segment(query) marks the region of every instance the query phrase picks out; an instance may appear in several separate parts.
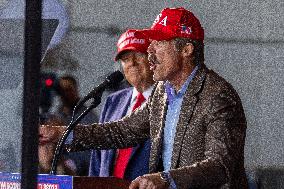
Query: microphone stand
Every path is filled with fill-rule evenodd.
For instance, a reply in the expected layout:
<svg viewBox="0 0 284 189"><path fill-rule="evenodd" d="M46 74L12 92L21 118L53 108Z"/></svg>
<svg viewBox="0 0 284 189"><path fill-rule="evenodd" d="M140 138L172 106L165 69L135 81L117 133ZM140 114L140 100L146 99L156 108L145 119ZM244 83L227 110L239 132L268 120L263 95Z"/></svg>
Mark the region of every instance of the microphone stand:
<svg viewBox="0 0 284 189"><path fill-rule="evenodd" d="M93 101L90 106L85 109L83 113L78 116L76 120L73 119L74 117L74 115L73 114L72 119L66 129L63 134L61 138L57 144L55 152L53 158L51 170L49 174L56 175L56 170L59 158L63 148L63 146L66 140L70 133L75 127L82 119L87 114L94 108L96 108L101 102L102 91L100 94L93 98ZM74 108L73 113L75 115L76 109L80 107L78 103Z"/></svg>

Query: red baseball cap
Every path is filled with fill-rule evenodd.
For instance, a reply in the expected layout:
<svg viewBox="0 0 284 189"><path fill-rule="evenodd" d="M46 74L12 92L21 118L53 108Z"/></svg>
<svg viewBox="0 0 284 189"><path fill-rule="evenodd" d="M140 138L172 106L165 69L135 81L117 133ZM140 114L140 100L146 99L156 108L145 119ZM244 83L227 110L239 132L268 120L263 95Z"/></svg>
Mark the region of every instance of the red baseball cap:
<svg viewBox="0 0 284 189"><path fill-rule="evenodd" d="M153 24L150 29L138 30L135 34L136 37L140 37L144 35L151 39L160 41L163 40L170 40L176 38L176 37L189 38L193 40L204 41L204 31L198 19L194 15L193 13L187 10L182 7L179 8L164 8L161 12L156 18Z"/></svg>
<svg viewBox="0 0 284 189"><path fill-rule="evenodd" d="M138 52L147 53L147 49L150 43L149 39L143 35L139 37L137 37L133 34L138 30L133 29L129 29L131 30L128 30L120 36L120 37L117 43L117 53L115 57L115 61L117 61L122 52L128 50L133 50Z"/></svg>

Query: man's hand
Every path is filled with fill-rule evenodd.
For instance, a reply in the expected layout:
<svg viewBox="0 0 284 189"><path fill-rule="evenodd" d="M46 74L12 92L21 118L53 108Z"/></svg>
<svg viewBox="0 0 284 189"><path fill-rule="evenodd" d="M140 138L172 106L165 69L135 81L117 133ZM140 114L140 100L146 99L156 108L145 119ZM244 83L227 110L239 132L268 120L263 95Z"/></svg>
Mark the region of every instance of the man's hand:
<svg viewBox="0 0 284 189"><path fill-rule="evenodd" d="M67 127L63 127L48 125L41 125L39 128L39 146L38 150L39 164L39 172L42 173L49 173L51 166L54 153L58 140L60 139L62 134L66 128Z"/></svg>
<svg viewBox="0 0 284 189"><path fill-rule="evenodd" d="M156 173L152 174L148 174L138 177L130 183L129 189L168 189L168 185L167 182L163 181L159 173Z"/></svg>

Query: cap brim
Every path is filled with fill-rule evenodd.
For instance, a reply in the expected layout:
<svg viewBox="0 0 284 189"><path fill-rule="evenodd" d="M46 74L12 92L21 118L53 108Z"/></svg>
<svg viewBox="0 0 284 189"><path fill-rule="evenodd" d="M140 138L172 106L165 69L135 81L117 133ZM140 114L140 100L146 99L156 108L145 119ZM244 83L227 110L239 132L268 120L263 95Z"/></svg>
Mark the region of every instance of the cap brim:
<svg viewBox="0 0 284 189"><path fill-rule="evenodd" d="M135 37L139 38L140 37L148 38L148 39L160 41L163 40L169 40L174 38L174 36L168 34L160 30L148 29L144 29L142 30L138 30L134 33Z"/></svg>
<svg viewBox="0 0 284 189"><path fill-rule="evenodd" d="M121 49L123 50L118 51L114 59L116 61L118 61L122 53L128 50L131 50L138 51L135 47L131 46L129 47Z"/></svg>

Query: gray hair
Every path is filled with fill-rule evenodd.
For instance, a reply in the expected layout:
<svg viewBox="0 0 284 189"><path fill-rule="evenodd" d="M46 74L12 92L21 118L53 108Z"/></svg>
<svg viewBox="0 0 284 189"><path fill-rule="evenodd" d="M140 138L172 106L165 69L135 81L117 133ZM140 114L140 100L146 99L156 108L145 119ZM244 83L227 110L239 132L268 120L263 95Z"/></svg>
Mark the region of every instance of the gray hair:
<svg viewBox="0 0 284 189"><path fill-rule="evenodd" d="M176 47L177 51L181 51L183 47L185 47L189 43L193 44L194 47L193 54L194 59L193 62L195 65L204 63L204 43L202 41L192 40L188 38L176 38L174 39L175 43L175 49Z"/></svg>

